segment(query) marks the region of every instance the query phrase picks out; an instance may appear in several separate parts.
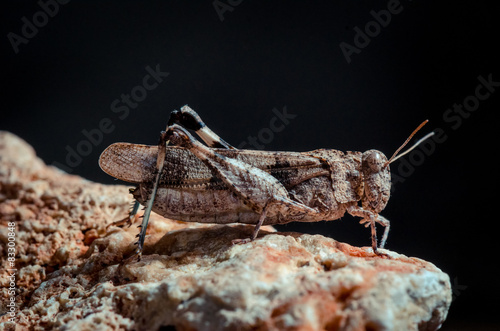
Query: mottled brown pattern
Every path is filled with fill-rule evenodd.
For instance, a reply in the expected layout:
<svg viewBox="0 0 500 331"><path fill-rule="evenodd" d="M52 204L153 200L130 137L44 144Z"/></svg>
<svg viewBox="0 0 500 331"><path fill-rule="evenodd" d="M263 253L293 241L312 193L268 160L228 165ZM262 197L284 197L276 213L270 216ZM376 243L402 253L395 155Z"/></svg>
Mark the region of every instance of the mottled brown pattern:
<svg viewBox="0 0 500 331"><path fill-rule="evenodd" d="M99 163L104 171L114 177L137 184L134 196L140 204L147 205L152 201L150 209L166 217L191 222L214 223L229 223L234 222L256 224L255 236L261 224L280 224L294 221L309 222L339 219L346 211L352 215L362 217L361 223L371 226L373 250L377 253L377 244L375 224L379 223L386 228L380 246L383 247L388 235L389 221L379 215L388 202L390 189L390 172L386 157L380 151L372 150L365 152L343 152L331 149L321 149L308 152L273 152L235 149L229 145L227 149L210 147L228 144L206 127L197 113L187 106L173 113L166 131L162 133L159 146L149 146L125 143L117 143L110 146L102 153ZM193 128L209 147L203 145L183 127L183 120L188 128ZM157 163L160 152L164 161ZM139 238L144 238L144 229ZM139 239L139 249L143 245ZM143 225L147 227L147 218Z"/></svg>

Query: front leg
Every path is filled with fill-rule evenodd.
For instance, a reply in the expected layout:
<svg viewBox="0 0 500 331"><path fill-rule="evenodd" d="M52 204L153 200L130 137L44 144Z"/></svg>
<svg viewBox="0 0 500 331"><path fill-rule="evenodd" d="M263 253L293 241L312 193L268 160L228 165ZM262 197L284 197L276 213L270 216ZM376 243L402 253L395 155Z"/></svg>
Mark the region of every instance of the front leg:
<svg viewBox="0 0 500 331"><path fill-rule="evenodd" d="M168 139L172 144L186 148L207 165L243 203L260 215L259 221L256 225L252 239L256 239L260 226L263 224L266 217L270 212L280 215L289 220L299 220L308 217L318 215L318 211L298 202L291 200L285 187L274 177L262 170L258 168L236 159L226 157L219 154L214 150L203 145L193 137L183 128L177 125L173 125L168 128L167 133Z"/></svg>
<svg viewBox="0 0 500 331"><path fill-rule="evenodd" d="M379 246L380 248L384 248L388 235L390 227L390 222L384 217L380 215L378 215L378 219L377 222L385 227L382 239Z"/></svg>
<svg viewBox="0 0 500 331"><path fill-rule="evenodd" d="M357 205L350 205L347 209L348 213L353 216L362 217L360 224L365 224L366 227L371 226L372 248L375 254L384 256L384 254L378 251L378 248L383 248L387 239L390 226L390 222L383 217L371 211L365 209ZM383 236L379 247L377 247L377 242L376 223L382 224L385 228Z"/></svg>

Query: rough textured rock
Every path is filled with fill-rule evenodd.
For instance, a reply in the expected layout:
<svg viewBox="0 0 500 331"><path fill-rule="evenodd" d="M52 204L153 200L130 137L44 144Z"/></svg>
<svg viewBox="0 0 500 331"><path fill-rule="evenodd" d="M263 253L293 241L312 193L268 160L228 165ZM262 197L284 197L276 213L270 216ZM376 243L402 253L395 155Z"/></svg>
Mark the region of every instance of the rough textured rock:
<svg viewBox="0 0 500 331"><path fill-rule="evenodd" d="M96 184L44 165L26 143L12 134L0 131L0 200L1 312L7 312L8 295L7 224L14 221L16 225L16 325L8 322L9 314L0 317L0 329L33 329L91 330L95 329L152 330L171 324L180 330L338 330L435 330L444 322L451 300L451 288L448 276L429 262L388 251L389 259L374 256L370 248L357 248L322 236L293 233L275 233L267 226L255 242L232 246L231 239L248 237L254 227L241 225L229 226L190 224L173 221L154 215L150 224L143 260L123 265L118 264L133 248L137 228L110 228L106 233L106 225L126 216L131 201L127 187Z"/></svg>

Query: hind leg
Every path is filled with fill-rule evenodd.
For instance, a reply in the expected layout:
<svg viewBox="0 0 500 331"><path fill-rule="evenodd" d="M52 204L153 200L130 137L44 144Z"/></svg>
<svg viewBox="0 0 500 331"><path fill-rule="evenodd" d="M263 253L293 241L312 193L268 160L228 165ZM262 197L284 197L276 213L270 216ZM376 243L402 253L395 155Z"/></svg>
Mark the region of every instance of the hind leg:
<svg viewBox="0 0 500 331"><path fill-rule="evenodd" d="M210 147L217 148L236 149L226 142L215 133L204 123L199 115L192 109L187 105L182 107L180 111L174 110L171 114L168 123L169 128L172 124L177 124L187 129L195 131L198 136Z"/></svg>
<svg viewBox="0 0 500 331"><path fill-rule="evenodd" d="M127 261L132 259L137 256L139 262L141 258L148 224L154 201L156 196L159 183L163 170L166 153L166 149L168 142L167 137L165 132L161 132L158 147L158 152L156 168L155 173L155 179L153 189L151 195L147 201L146 206L141 225L139 226L141 229L140 233L137 235L138 239L136 243L137 247L132 256L127 259Z"/></svg>
<svg viewBox="0 0 500 331"><path fill-rule="evenodd" d="M260 216L251 239L255 239L262 224L270 211L290 221L297 221L312 217L316 217L320 212L301 203L292 200L287 190L277 179L266 172L243 161L218 154L216 149L209 148L199 142L188 132L182 127L178 125L171 125L167 131L168 140L174 145L186 148L209 167L217 177L222 180L229 190L233 192L242 202L249 207Z"/></svg>
<svg viewBox="0 0 500 331"><path fill-rule="evenodd" d="M183 106L180 111L175 110L171 114L167 126L167 131L174 126L181 125L181 126L194 131L200 136L205 143L211 147L234 149L231 145L227 143L210 129L206 126L197 113L188 106ZM139 227L142 231L137 235L138 239L136 243L137 247L133 255L128 260L137 256L139 261L141 257L145 239L148 223L156 195L161 173L163 172L163 168L166 152L166 147L169 142L165 131L160 134L160 139L158 145L158 151L157 162L155 172L156 174L153 189L151 195L147 201L142 223ZM138 202L135 202L134 209L137 213L136 206L138 209ZM128 223L126 219L120 222Z"/></svg>

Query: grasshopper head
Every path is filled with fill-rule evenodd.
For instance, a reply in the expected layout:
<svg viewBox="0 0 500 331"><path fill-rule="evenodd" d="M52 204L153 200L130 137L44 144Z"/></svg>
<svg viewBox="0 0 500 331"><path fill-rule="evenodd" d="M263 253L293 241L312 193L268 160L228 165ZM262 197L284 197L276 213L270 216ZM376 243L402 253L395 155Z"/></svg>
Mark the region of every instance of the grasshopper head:
<svg viewBox="0 0 500 331"><path fill-rule="evenodd" d="M378 213L384 209L390 197L391 181L391 176L387 158L382 152L375 150L368 150L362 154L362 169L364 181L364 194L362 200L362 205L364 208L372 211Z"/></svg>
<svg viewBox="0 0 500 331"><path fill-rule="evenodd" d="M435 134L432 132L430 133L416 143L402 154L398 154L418 131L429 121L425 120L414 130L406 140L394 153L389 160L382 152L375 150L369 150L363 153L362 158L362 169L364 181L364 194L362 200L362 206L376 213L378 213L384 209L390 197L391 179L389 164L408 153L426 139Z"/></svg>

